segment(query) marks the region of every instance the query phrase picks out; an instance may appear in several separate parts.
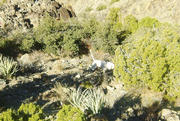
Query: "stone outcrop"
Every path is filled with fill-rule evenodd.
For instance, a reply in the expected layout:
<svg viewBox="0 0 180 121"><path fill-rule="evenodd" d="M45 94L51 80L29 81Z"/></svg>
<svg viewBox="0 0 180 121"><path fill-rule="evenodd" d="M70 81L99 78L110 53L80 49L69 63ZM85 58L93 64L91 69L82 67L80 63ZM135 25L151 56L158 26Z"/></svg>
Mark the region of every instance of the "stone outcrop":
<svg viewBox="0 0 180 121"><path fill-rule="evenodd" d="M38 26L42 19L46 14L48 14L53 17L59 20L60 19L66 20L67 19L76 16L71 6L69 7L64 7L64 5L57 2L53 0L9 0L7 3L0 7L0 27L3 28L11 28L12 30L15 29L20 29L18 28L25 30Z"/></svg>

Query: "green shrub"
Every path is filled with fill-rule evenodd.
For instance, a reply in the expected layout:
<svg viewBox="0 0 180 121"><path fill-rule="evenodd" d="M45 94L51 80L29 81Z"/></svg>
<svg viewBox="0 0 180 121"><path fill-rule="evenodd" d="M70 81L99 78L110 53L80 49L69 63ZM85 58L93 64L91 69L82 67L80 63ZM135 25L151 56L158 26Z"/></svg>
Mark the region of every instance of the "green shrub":
<svg viewBox="0 0 180 121"><path fill-rule="evenodd" d="M45 52L56 54L60 54L64 53L70 56L75 56L80 54L81 53L80 51L82 47L82 40L81 42L83 29L81 26L78 22L72 20L72 21L65 22L63 21L58 21L50 17L46 17L42 22L39 27L34 30L35 34L35 40L40 44L41 44Z"/></svg>
<svg viewBox="0 0 180 121"><path fill-rule="evenodd" d="M102 50L111 54L114 54L114 52L117 47L117 45L120 45L125 38L129 35L129 32L123 29L121 13L119 8L112 8L107 16L106 21L105 23L101 23L97 28L97 30L93 37L92 36L93 44L95 49Z"/></svg>
<svg viewBox="0 0 180 121"><path fill-rule="evenodd" d="M111 0L110 4L112 4L119 1L121 0Z"/></svg>
<svg viewBox="0 0 180 121"><path fill-rule="evenodd" d="M13 34L6 37L1 37L0 40L0 53L4 54L4 55L16 57L19 53L27 52L31 52L32 50L36 49L36 45L37 46L32 33L33 32L29 33L23 33L19 32L21 33L13 33Z"/></svg>
<svg viewBox="0 0 180 121"><path fill-rule="evenodd" d="M4 0L0 1L0 6L1 6L7 2L7 0Z"/></svg>
<svg viewBox="0 0 180 121"><path fill-rule="evenodd" d="M11 109L9 109L6 111L1 113L0 116L0 121L17 121L17 119L18 121L17 112Z"/></svg>
<svg viewBox="0 0 180 121"><path fill-rule="evenodd" d="M36 42L33 36L34 35L28 34L27 33L22 35L23 36L21 42L19 49L22 51L27 52L31 52L36 49L42 49L40 48L36 48L37 44L36 46Z"/></svg>
<svg viewBox="0 0 180 121"><path fill-rule="evenodd" d="M94 85L92 84L88 81L84 81L79 85L82 87L86 89L90 89L93 88Z"/></svg>
<svg viewBox="0 0 180 121"><path fill-rule="evenodd" d="M92 35L94 30L91 28L92 31L88 31L86 25L84 28L77 20L63 21L58 21L51 17L48 16L44 18L44 19L39 26L33 29L32 32L30 29L29 33L16 33L8 37L0 36L0 52L6 55L17 57L16 56L18 53L31 52L34 50L42 50L48 53L52 53L57 55L62 54L64 54L70 56L75 56L79 55L83 53L83 51L87 51L84 44L82 40L87 37ZM89 21L85 22L88 23L88 22Z"/></svg>
<svg viewBox="0 0 180 121"><path fill-rule="evenodd" d="M146 17L140 20L138 26L139 24L139 28L144 27L152 28L159 27L161 24L157 19L149 17Z"/></svg>
<svg viewBox="0 0 180 121"><path fill-rule="evenodd" d="M2 53L4 55L11 56L15 57L19 51L19 45L18 44L14 39L10 38L6 37L8 38L1 37L3 38L0 38L0 53Z"/></svg>
<svg viewBox="0 0 180 121"><path fill-rule="evenodd" d="M125 30L126 30L132 33L136 32L138 28L138 21L134 16L130 15L129 15L125 17L124 22Z"/></svg>
<svg viewBox="0 0 180 121"><path fill-rule="evenodd" d="M81 40L82 38L82 34L83 30L82 29L80 25L79 27L76 23L76 25L71 26L71 29L68 29L64 34L64 41L63 39L64 45L62 46L63 48L61 49L63 49L66 54L67 52L67 55L70 55L75 56L80 54L80 51L83 44Z"/></svg>
<svg viewBox="0 0 180 121"><path fill-rule="evenodd" d="M106 19L110 21L111 24L113 24L121 21L122 17L121 15L121 11L120 8L111 8L108 14Z"/></svg>
<svg viewBox="0 0 180 121"><path fill-rule="evenodd" d="M101 23L95 23L94 21L94 24L88 27L85 28L87 28L86 31L90 30L89 31L90 39L94 49L98 50L102 50L111 54L114 54L114 52L119 44L120 46L122 42L129 36L134 33L139 29L144 28L157 28L161 26L161 23L157 20L153 18L148 17L144 18L139 22L138 21L134 16L130 15L127 16L123 19L121 15L121 12L119 8L112 8L107 16L106 21ZM86 34L89 32L85 32Z"/></svg>
<svg viewBox="0 0 180 121"><path fill-rule="evenodd" d="M88 39L90 39L93 35L94 37L94 35L98 30L100 26L100 23L94 18L89 18L91 19L87 19L82 21L83 33L83 38Z"/></svg>
<svg viewBox="0 0 180 121"><path fill-rule="evenodd" d="M35 105L31 103L29 104L22 104L18 110L19 111L11 110L13 109L9 109L6 111L1 113L0 116L0 121L44 121L45 116L44 115L40 107Z"/></svg>
<svg viewBox="0 0 180 121"><path fill-rule="evenodd" d="M33 32L31 31L30 31L26 33L18 32L16 32L10 35L5 35L1 37L0 38L0 53L2 53L4 55L16 57L19 53L27 52L31 52L32 50L36 49L36 45L37 46L33 36Z"/></svg>
<svg viewBox="0 0 180 121"><path fill-rule="evenodd" d="M56 26L56 22L53 18L49 17L46 17L37 28L34 29L35 40L42 46L42 49L45 49L43 50L49 53L52 53L57 54L57 51L61 49L61 44L63 40L62 39L60 36L61 35L60 32L59 33Z"/></svg>
<svg viewBox="0 0 180 121"><path fill-rule="evenodd" d="M63 105L62 109L57 113L57 121L85 121L85 117L83 112L82 112L77 108L70 105Z"/></svg>
<svg viewBox="0 0 180 121"><path fill-rule="evenodd" d="M120 80L124 82L126 87L139 86L144 86L157 91L163 92L170 97L179 97L180 95L179 90L180 92L180 85L179 81L180 77L180 45L179 38L180 40L179 32L178 28L170 26L164 25L159 28L147 29L148 28L139 30L132 36L128 38L124 44L118 47L115 54L114 62L115 66L114 73L116 80Z"/></svg>
<svg viewBox="0 0 180 121"><path fill-rule="evenodd" d="M108 23L111 25L113 30L118 32L122 31L122 17L121 13L120 8L111 8L107 16L106 21Z"/></svg>
<svg viewBox="0 0 180 121"><path fill-rule="evenodd" d="M91 7L88 7L84 10L87 12L89 12L93 10Z"/></svg>
<svg viewBox="0 0 180 121"><path fill-rule="evenodd" d="M28 104L23 104L19 107L18 112L20 117L22 117L23 121L40 121L45 118L45 117L41 108L39 108L41 107L33 104L34 103L30 103Z"/></svg>
<svg viewBox="0 0 180 121"><path fill-rule="evenodd" d="M96 9L97 11L101 11L107 8L107 6L105 5L99 5Z"/></svg>
<svg viewBox="0 0 180 121"><path fill-rule="evenodd" d="M97 32L95 34L92 39L93 40L92 44L93 42L93 47L97 50L104 50L102 51L107 52L113 54L114 54L114 52L116 48L119 43L118 36L119 33L113 30L112 26L109 24L103 24L105 25L101 25L101 26Z"/></svg>
<svg viewBox="0 0 180 121"><path fill-rule="evenodd" d="M161 26L161 24L157 19L149 17L146 17L142 19L139 21L132 15L129 15L124 18L124 23L123 25L125 29L126 30L132 33L136 32L138 29L145 28L157 28Z"/></svg>

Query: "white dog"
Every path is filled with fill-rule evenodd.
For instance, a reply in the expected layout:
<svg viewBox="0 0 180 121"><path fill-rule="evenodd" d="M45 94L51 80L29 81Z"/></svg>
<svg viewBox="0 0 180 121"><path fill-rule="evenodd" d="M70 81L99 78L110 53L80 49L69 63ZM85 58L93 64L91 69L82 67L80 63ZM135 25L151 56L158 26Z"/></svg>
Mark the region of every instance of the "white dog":
<svg viewBox="0 0 180 121"><path fill-rule="evenodd" d="M90 67L91 70L95 70L96 68L100 68L104 70L104 71L109 70L113 70L114 68L114 64L112 62L108 62L100 60L96 60L93 55L91 50L90 48L90 53L93 60L93 62Z"/></svg>

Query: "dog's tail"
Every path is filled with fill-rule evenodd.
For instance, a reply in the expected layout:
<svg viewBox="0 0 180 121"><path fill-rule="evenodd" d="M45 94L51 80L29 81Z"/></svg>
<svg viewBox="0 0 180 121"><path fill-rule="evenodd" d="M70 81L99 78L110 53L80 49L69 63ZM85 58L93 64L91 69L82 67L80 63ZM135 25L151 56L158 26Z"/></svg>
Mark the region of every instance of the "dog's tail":
<svg viewBox="0 0 180 121"><path fill-rule="evenodd" d="M90 52L91 58L92 58L94 62L95 60L95 59L92 53L91 49L89 50Z"/></svg>

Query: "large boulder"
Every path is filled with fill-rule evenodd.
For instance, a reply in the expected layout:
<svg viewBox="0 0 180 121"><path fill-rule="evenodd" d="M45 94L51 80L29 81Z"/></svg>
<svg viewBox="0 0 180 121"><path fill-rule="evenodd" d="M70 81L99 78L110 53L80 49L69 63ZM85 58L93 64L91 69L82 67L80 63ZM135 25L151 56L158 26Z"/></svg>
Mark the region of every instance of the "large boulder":
<svg viewBox="0 0 180 121"><path fill-rule="evenodd" d="M1 28L5 28L18 29L26 30L35 27L37 27L41 21L43 17L47 14L59 20L60 19L66 20L69 18L74 17L76 16L71 6L67 8L68 7L64 7L64 5L57 2L53 0L9 0L8 2L1 6L0 11L0 26Z"/></svg>

